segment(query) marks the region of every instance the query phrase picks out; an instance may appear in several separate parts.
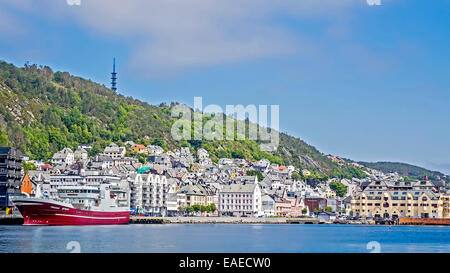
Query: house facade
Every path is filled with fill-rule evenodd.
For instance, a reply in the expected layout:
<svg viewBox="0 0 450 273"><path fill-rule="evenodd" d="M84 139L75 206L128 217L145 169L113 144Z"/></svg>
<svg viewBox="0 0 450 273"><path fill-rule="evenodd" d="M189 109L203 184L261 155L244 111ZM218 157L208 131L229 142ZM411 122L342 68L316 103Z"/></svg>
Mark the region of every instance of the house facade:
<svg viewBox="0 0 450 273"><path fill-rule="evenodd" d="M167 216L167 180L165 176L162 176L150 174L137 174L129 177L130 189L130 203L131 207L138 210L142 210L150 215L155 216Z"/></svg>
<svg viewBox="0 0 450 273"><path fill-rule="evenodd" d="M376 218L380 217L387 218L398 218L402 217L415 218L441 218L448 217L448 212L445 207L448 196L444 193L439 193L430 181L425 180L414 182L405 182L373 181L361 192L351 200L351 209L355 215L370 218Z"/></svg>
<svg viewBox="0 0 450 273"><path fill-rule="evenodd" d="M263 215L261 190L258 184L256 183L254 184L233 184L224 186L221 190L219 196L219 211L220 215L237 216L246 216L257 217Z"/></svg>
<svg viewBox="0 0 450 273"><path fill-rule="evenodd" d="M111 143L110 145L105 148L103 154L109 156L114 159L124 157L126 153L126 148L124 147L120 147L116 144L115 143Z"/></svg>

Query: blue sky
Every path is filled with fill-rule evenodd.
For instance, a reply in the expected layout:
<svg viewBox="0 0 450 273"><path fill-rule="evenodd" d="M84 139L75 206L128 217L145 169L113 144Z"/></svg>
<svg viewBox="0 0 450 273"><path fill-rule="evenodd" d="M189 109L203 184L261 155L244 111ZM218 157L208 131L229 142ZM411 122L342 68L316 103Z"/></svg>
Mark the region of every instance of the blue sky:
<svg viewBox="0 0 450 273"><path fill-rule="evenodd" d="M299 0L273 1L232 0L228 1L194 0L187 1L167 0L144 1L140 0L81 0L79 5L68 5L65 0L4 0L0 4L0 58L20 66L27 62L49 65L56 70L66 71L108 85L113 56L117 58L119 77L119 92L154 104L175 101L193 105L194 96L202 96L204 104L217 104L223 106L230 104L280 105L280 129L317 147L320 151L357 160L374 161L402 161L450 173L450 50L450 0L381 0L380 6L369 6L365 0Z"/></svg>

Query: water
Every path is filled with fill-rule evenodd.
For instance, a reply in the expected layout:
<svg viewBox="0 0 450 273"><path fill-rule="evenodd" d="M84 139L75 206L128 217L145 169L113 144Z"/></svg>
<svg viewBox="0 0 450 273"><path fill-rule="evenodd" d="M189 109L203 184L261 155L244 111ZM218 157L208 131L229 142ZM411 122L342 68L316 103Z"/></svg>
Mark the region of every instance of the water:
<svg viewBox="0 0 450 273"><path fill-rule="evenodd" d="M198 253L203 252L221 252L232 253L239 252L250 253L283 252L300 253L309 252L367 253L372 251L371 245L378 246L381 253L426 252L450 252L450 227L442 226L377 226L327 225L234 225L227 224L183 225L169 224L171 225L136 225L114 226L69 226L47 227L13 226L0 226L0 253L9 252L57 252L61 253L70 252L69 242L75 241L75 247L79 242L80 251L84 253L91 252L131 253L148 252L161 252L165 253L178 252Z"/></svg>

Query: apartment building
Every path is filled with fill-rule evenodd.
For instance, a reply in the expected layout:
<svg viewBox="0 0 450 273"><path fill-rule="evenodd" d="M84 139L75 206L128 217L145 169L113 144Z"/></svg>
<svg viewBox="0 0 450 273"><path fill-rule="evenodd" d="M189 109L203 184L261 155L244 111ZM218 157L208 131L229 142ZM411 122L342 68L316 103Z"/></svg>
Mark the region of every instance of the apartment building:
<svg viewBox="0 0 450 273"><path fill-rule="evenodd" d="M425 179L425 180L415 182L405 181L373 181L361 192L356 195L351 202L351 208L354 214L362 217L375 218L381 217L388 218L398 218L402 217L415 218L438 218L449 217L448 212L448 195L437 190L432 182Z"/></svg>
<svg viewBox="0 0 450 273"><path fill-rule="evenodd" d="M137 210L142 210L147 213L153 216L167 216L167 207L168 189L167 180L165 176L161 176L152 174L135 174L130 177L129 180L131 192L130 195L130 203L131 207Z"/></svg>
<svg viewBox="0 0 450 273"><path fill-rule="evenodd" d="M6 147L0 147L0 207L13 206L10 202L10 197L15 195L19 195L20 193L21 182L23 174L22 165L21 155L22 155L20 151L14 148Z"/></svg>

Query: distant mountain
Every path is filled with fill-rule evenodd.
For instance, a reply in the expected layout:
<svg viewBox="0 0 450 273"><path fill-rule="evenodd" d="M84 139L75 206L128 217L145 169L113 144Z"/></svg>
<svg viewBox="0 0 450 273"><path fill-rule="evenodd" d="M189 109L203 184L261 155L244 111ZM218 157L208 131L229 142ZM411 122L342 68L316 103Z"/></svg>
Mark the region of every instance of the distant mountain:
<svg viewBox="0 0 450 273"><path fill-rule="evenodd" d="M411 177L417 179L423 179L426 175L431 180L436 180L443 179L450 182L450 178L444 174L440 172L436 171L431 171L424 168L404 163L394 162L377 162L373 163L367 162L359 162L357 163L373 169L381 171L385 173L390 173L397 172L399 175Z"/></svg>
<svg viewBox="0 0 450 273"><path fill-rule="evenodd" d="M223 157L257 160L267 158L272 162L311 170L316 176L337 174L348 176L351 172L334 164L314 147L297 138L281 133L279 149L272 154L261 150L259 143L253 140L231 141L175 141L171 135L171 127L175 120L171 115L171 106L178 104L153 106L138 100L118 94L102 85L71 75L67 72L54 72L49 66L26 65L20 68L8 63L0 61L0 146L7 144L18 147L32 159L49 160L53 153L66 147L75 148L81 143L92 143L91 155L102 151L104 147L112 142L122 144L128 140L144 144L158 144L167 149L184 146L194 151L202 147L209 151L213 160Z"/></svg>

